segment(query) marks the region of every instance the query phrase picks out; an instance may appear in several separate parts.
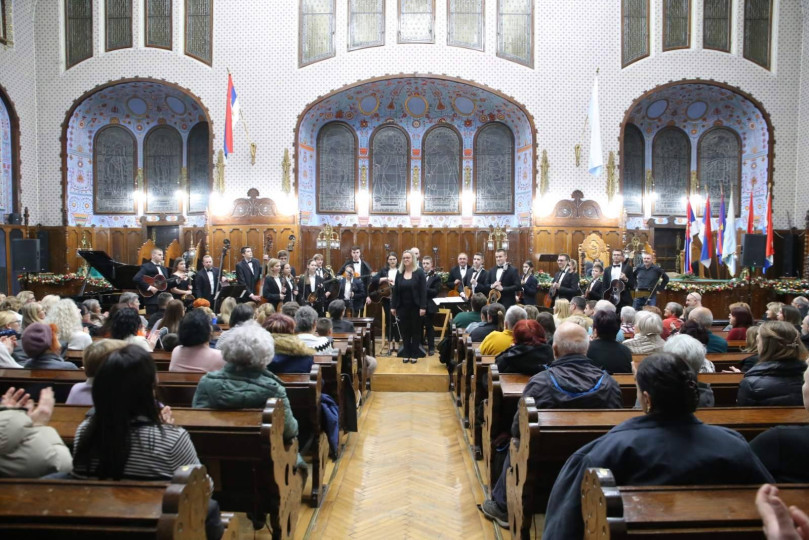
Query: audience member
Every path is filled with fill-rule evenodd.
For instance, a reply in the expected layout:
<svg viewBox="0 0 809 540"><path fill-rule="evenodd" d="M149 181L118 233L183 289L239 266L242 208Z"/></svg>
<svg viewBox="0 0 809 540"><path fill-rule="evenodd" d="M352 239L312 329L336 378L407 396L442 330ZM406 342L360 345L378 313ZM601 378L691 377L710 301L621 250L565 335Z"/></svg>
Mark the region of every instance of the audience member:
<svg viewBox="0 0 809 540"><path fill-rule="evenodd" d="M746 338L747 329L753 325L753 320L750 311L741 307L735 307L730 309L729 318L729 324L731 328L727 336L727 341L736 340L745 340Z"/></svg>
<svg viewBox="0 0 809 540"><path fill-rule="evenodd" d="M669 353L683 360L692 370L697 375L702 371L706 360L705 355L705 349L704 345L694 338L687 335L676 335L667 340L663 350L663 352ZM715 403L714 393L709 384L697 381L697 385L699 394L698 407L713 407Z"/></svg>
<svg viewBox="0 0 809 540"><path fill-rule="evenodd" d="M60 350L82 350L92 343L92 339L87 331L84 330L79 309L75 302L70 299L63 299L56 302L48 311L44 322L47 324L52 324L56 326L57 336L60 346Z"/></svg>
<svg viewBox="0 0 809 540"><path fill-rule="evenodd" d="M128 307L132 308L139 314L141 305L140 298L137 293L131 292L125 292L120 295L118 304L124 304ZM148 320L144 317L139 315L139 316L141 320L141 324L145 329L148 325ZM47 314L47 310L43 303L43 307Z"/></svg>
<svg viewBox="0 0 809 540"><path fill-rule="evenodd" d="M254 319L261 325L264 323L267 317L275 312L275 307L270 303L264 303L257 308L254 313Z"/></svg>
<svg viewBox="0 0 809 540"><path fill-rule="evenodd" d="M155 324L163 318L167 307L169 303L175 297L169 292L161 292L157 298L157 311L151 314L147 321L146 330L150 331L154 328Z"/></svg>
<svg viewBox="0 0 809 540"><path fill-rule="evenodd" d="M82 304L89 310L90 314L90 318L92 323L97 326L102 326L105 320L105 317L102 311L101 305L97 299L91 299L83 300Z"/></svg>
<svg viewBox="0 0 809 540"><path fill-rule="evenodd" d="M27 369L51 369L78 370L77 366L73 363L64 361L58 353L61 348L55 334L55 327L44 323L35 323L28 326L22 335L22 347L29 359L23 366Z"/></svg>
<svg viewBox="0 0 809 540"><path fill-rule="evenodd" d="M343 317L345 313L346 307L345 301L341 299L335 299L328 305L328 312L332 320L333 327L333 331L337 333L355 333L353 322L344 320Z"/></svg>
<svg viewBox="0 0 809 540"><path fill-rule="evenodd" d="M778 319L778 315L784 305L782 302L773 301L775 302L769 302L766 306L766 310L762 320L766 321L773 321Z"/></svg>
<svg viewBox="0 0 809 540"><path fill-rule="evenodd" d="M225 364L220 350L211 348L209 344L211 337L211 325L207 315L199 309L195 309L188 312L183 318L179 325L178 336L180 345L172 350L169 371L190 372L209 372L222 369Z"/></svg>
<svg viewBox="0 0 809 540"><path fill-rule="evenodd" d="M299 340L306 346L314 350L316 354L331 354L334 350L331 345L331 340L327 337L318 336L313 333L318 319L318 315L316 310L309 306L302 306L297 312L295 316L295 332Z"/></svg>
<svg viewBox="0 0 809 540"><path fill-rule="evenodd" d="M553 310L553 315L555 323L558 327L570 314L570 304L569 300L562 298L557 298L554 303Z"/></svg>
<svg viewBox="0 0 809 540"><path fill-rule="evenodd" d="M486 336L481 343L480 348L481 354L486 355L497 355L511 346L514 340L512 330L514 326L518 321L527 319L527 314L523 308L515 305L508 308L505 314L502 331L493 331Z"/></svg>
<svg viewBox="0 0 809 540"><path fill-rule="evenodd" d="M708 332L708 342L706 346L708 353L722 353L727 352L728 346L727 341L723 338L715 334L710 330L713 323L713 316L709 308L699 307L693 310L689 315L689 319L696 322Z"/></svg>
<svg viewBox="0 0 809 540"><path fill-rule="evenodd" d="M551 313L545 312L540 312L538 316L537 315L537 320L543 328L545 332L546 340L549 346L552 346L553 342L553 337L556 330L556 326L555 321Z"/></svg>
<svg viewBox="0 0 809 540"><path fill-rule="evenodd" d="M809 300L804 296L796 296L791 303L792 306L799 310L801 318L806 317L809 313Z"/></svg>
<svg viewBox="0 0 809 540"><path fill-rule="evenodd" d="M309 373L313 364L315 351L307 346L294 334L295 322L292 318L282 313L276 313L267 318L263 327L272 334L274 343L275 353L271 363L266 367L273 373Z"/></svg>
<svg viewBox="0 0 809 540"><path fill-rule="evenodd" d="M288 301L283 304L281 309L281 313L293 319L294 319L296 314L301 305L294 301Z"/></svg>
<svg viewBox="0 0 809 540"><path fill-rule="evenodd" d="M643 354L647 355L654 354L663 350L665 343L661 336L663 327L661 318L652 312L645 311L641 311L635 314L635 334L633 338L622 342L633 354Z"/></svg>
<svg viewBox="0 0 809 540"><path fill-rule="evenodd" d="M776 320L784 321L788 323L794 325L800 334L801 321L800 313L798 309L790 305L783 305L778 315Z"/></svg>
<svg viewBox="0 0 809 540"><path fill-rule="evenodd" d="M220 311L217 318L218 322L226 325L230 325L230 317L231 313L238 303L234 297L227 297L222 302L220 307Z"/></svg>
<svg viewBox="0 0 809 540"><path fill-rule="evenodd" d="M801 509L794 505L787 508L783 501L778 497L778 488L770 484L764 484L758 490L755 501L758 512L763 522L764 534L768 540L804 540L809 538L809 517Z"/></svg>
<svg viewBox="0 0 809 540"><path fill-rule="evenodd" d="M124 307L116 311L111 317L110 337L114 339L120 339L139 346L150 353L153 350L157 337L155 333L149 341L140 334L143 329L141 318L133 307Z"/></svg>
<svg viewBox="0 0 809 540"><path fill-rule="evenodd" d="M22 318L21 325L22 331L29 325L35 322L43 322L45 317L44 311L39 303L35 302L25 304L21 309Z"/></svg>
<svg viewBox="0 0 809 540"><path fill-rule="evenodd" d="M554 359L552 349L546 342L544 329L537 321L530 319L516 321L512 331L513 344L495 358L496 364L500 373L519 373L527 375L533 375L539 372L543 366L550 364Z"/></svg>
<svg viewBox="0 0 809 540"><path fill-rule="evenodd" d="M620 314L621 324L620 330L626 334L634 334L635 332L634 323L635 325L636 310L631 306L625 306L621 308Z"/></svg>
<svg viewBox="0 0 809 540"><path fill-rule="evenodd" d="M94 342L83 350L83 365L87 379L85 382L78 383L72 386L66 401L66 405L82 405L93 406L92 391L92 385L97 371L109 355L114 351L124 347L129 344L123 340L104 339L99 341Z"/></svg>
<svg viewBox="0 0 809 540"><path fill-rule="evenodd" d="M475 293L470 300L470 311L460 311L453 319L453 324L458 328L467 328L469 324L481 321L480 313L482 309L487 303L487 297L481 293Z"/></svg>
<svg viewBox="0 0 809 540"><path fill-rule="evenodd" d="M663 321L664 329L668 331L669 335L678 333L683 323L682 317L683 313L683 307L679 303L673 302L668 302L663 311Z"/></svg>
<svg viewBox="0 0 809 540"><path fill-rule="evenodd" d="M593 328L592 337L587 352L587 356L594 365L603 369L610 373L632 373L632 353L625 345L618 343L615 339L620 328L620 322L615 314L608 311L597 311L593 318Z"/></svg>
<svg viewBox="0 0 809 540"><path fill-rule="evenodd" d="M702 301L701 303L702 298L701 294L696 292L690 292L686 297L686 308L695 308L702 307Z"/></svg>
<svg viewBox="0 0 809 540"><path fill-rule="evenodd" d="M6 329L1 331L0 332L0 368L6 369L4 368L18 369L23 367L23 363L18 362L13 355L15 348L19 346L15 330Z"/></svg>

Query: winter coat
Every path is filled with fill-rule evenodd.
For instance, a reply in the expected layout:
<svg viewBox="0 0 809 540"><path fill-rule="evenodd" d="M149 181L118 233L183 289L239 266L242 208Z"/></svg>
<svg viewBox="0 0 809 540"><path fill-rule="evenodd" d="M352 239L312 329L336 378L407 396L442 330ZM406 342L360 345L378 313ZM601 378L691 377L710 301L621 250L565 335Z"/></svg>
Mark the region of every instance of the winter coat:
<svg viewBox="0 0 809 540"><path fill-rule="evenodd" d="M54 428L47 426L35 426L24 409L0 409L0 477L35 478L57 472L64 473L72 471L72 456Z"/></svg>
<svg viewBox="0 0 809 540"><path fill-rule="evenodd" d="M283 373L309 373L314 362L313 355L317 353L312 349L306 346L296 335L290 334L272 334L275 346L275 354L271 363L267 366L268 370L276 374Z"/></svg>
<svg viewBox="0 0 809 540"><path fill-rule="evenodd" d="M770 361L760 362L746 372L744 377L740 383L737 398L737 405L744 406L778 405L785 406L803 406L802 394L803 374L807 367L805 362L797 360L788 360L786 361Z"/></svg>
<svg viewBox="0 0 809 540"><path fill-rule="evenodd" d="M551 347L546 344L535 346L519 344L513 345L501 353L496 358L496 364L500 373L518 373L528 375L534 375L540 371L542 367L551 363L554 359Z"/></svg>

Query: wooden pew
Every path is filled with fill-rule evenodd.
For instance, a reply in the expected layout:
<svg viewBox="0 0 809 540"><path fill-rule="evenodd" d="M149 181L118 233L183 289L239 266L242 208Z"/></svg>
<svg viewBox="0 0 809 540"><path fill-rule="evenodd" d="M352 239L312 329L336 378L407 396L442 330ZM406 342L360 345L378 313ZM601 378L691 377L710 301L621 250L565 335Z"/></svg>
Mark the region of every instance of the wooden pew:
<svg viewBox="0 0 809 540"><path fill-rule="evenodd" d="M462 364L459 360L458 352L463 336L463 329L457 328L453 325L449 337L448 335L450 350L449 356L451 361L456 365L449 373L449 388L453 401L457 407L461 405L461 398L460 394L461 382Z"/></svg>
<svg viewBox="0 0 809 540"><path fill-rule="evenodd" d="M333 347L338 348L349 361L343 364L341 373L347 374L350 378L351 384L356 397L357 409L362 403L362 399L363 395L361 389L362 377L367 375L367 368L365 364L365 356L363 347L361 337L356 334L344 333L333 333Z"/></svg>
<svg viewBox="0 0 809 540"><path fill-rule="evenodd" d="M481 342L472 342L469 336L464 336L463 352L464 356L460 360L462 364L461 395L463 410L464 426L469 428L470 408L470 398L472 391L475 362L475 349L479 348Z"/></svg>
<svg viewBox="0 0 809 540"><path fill-rule="evenodd" d="M709 353L705 355L707 359L714 363L716 371L720 372L724 370L729 370L731 366L737 367L740 362L753 354L754 353L736 352L728 352L726 353ZM648 355L634 355L633 353L632 358L633 363L637 364L644 359Z"/></svg>
<svg viewBox="0 0 809 540"><path fill-rule="evenodd" d="M0 479L0 534L5 538L52 538L84 540L99 538L190 539L205 538L205 520L210 496L205 466L198 465L180 467L169 482L20 479Z"/></svg>
<svg viewBox="0 0 809 540"><path fill-rule="evenodd" d="M476 415L476 411L482 406L482 402L488 397L488 392L487 387L490 367L495 365L495 356L491 355L481 355L479 348L474 349L475 360L473 366L473 375L471 379L471 393L469 399L469 426L472 443L476 460L482 459L482 423L477 420Z"/></svg>
<svg viewBox="0 0 809 540"><path fill-rule="evenodd" d="M633 538L705 538L733 540L763 539L762 522L754 502L759 485L737 486L617 486L610 469L589 468L582 481L582 509L586 539ZM783 484L778 486L779 496L787 506L794 505L805 508L809 495L809 484Z"/></svg>
<svg viewBox="0 0 809 540"><path fill-rule="evenodd" d="M715 403L715 407L731 407L735 406L740 382L744 377L744 373L699 373L698 378L699 382L709 384L714 393ZM623 406L627 408L631 408L635 406L637 395L634 375L630 374L614 374L613 378L618 382L621 387Z"/></svg>
<svg viewBox="0 0 809 540"><path fill-rule="evenodd" d="M150 353L155 363L155 367L157 371L168 371L171 358L171 352L169 351L157 350ZM83 367L83 351L72 350L68 350L65 356L65 360L74 363L79 367Z"/></svg>
<svg viewBox="0 0 809 540"><path fill-rule="evenodd" d="M519 446L516 439L512 439L510 446L511 467L507 472L507 494L510 526L513 539L526 537L533 514L543 512L554 481L568 457L580 448L629 418L643 414L640 410L630 409L608 410L594 410L536 409L533 398L522 398L518 407L520 433ZM746 407L697 409L696 417L707 424L723 426L739 432L748 440L776 425L805 425L809 418L809 413L802 407Z"/></svg>
<svg viewBox="0 0 809 540"><path fill-rule="evenodd" d="M375 317L353 317L351 318L345 318L354 324L355 328L360 328L365 330L364 345L371 356L376 357L374 327Z"/></svg>
<svg viewBox="0 0 809 540"><path fill-rule="evenodd" d="M283 441L284 421L284 406L282 401L269 398L264 409L238 410L224 410L173 408L175 423L188 431L201 462L207 467L208 473L214 480L214 497L219 503L222 510L241 512L264 512L270 515L270 524L274 538L293 538L301 504L302 480L298 474L292 472L297 460L298 448L297 440L287 444ZM68 445L72 445L76 429L85 416L88 407L56 405L50 424Z"/></svg>

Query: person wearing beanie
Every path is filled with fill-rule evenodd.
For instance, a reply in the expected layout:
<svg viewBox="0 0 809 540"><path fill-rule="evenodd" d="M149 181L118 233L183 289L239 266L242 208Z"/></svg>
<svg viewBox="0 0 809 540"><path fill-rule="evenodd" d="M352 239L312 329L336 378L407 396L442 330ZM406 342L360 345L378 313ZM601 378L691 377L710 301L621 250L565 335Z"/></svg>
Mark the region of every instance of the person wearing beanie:
<svg viewBox="0 0 809 540"><path fill-rule="evenodd" d="M55 369L76 370L79 368L74 364L63 360L55 351L60 350L60 345L54 338L56 334L53 330L51 325L40 323L34 323L26 327L22 335L22 346L25 353L29 356L29 360L25 363L24 367L28 369Z"/></svg>

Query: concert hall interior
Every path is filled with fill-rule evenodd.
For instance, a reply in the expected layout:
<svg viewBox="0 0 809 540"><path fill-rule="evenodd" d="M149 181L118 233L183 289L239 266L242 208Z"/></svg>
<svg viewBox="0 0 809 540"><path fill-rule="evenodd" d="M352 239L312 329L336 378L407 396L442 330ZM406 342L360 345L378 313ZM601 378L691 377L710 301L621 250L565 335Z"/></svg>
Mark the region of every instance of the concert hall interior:
<svg viewBox="0 0 809 540"><path fill-rule="evenodd" d="M166 306L169 291L190 313L206 300L217 318L211 340L227 329L231 308L250 303L274 337L275 357L296 358L283 336L285 320L266 315L292 302L313 307L316 316L299 345L314 358L285 382L301 436L271 454L297 472L283 480L257 457L256 496L227 492L228 465L190 408L199 377L164 381L172 357L160 331L144 333L158 372L157 399L177 409L175 421L199 422L187 429L215 486L228 538L253 538L251 522L263 524L262 538L478 538L541 537L552 480L508 478L508 527L500 527L475 506L492 498L504 455L530 461L528 449L508 448L511 419L524 430L538 412L519 400L524 385L491 368L504 348L470 339L456 324L481 292L488 305L501 305L509 342L514 323L505 313L516 303L554 312L578 296L624 306L690 307L690 293L712 312L714 329L732 325L730 303L744 302L757 322L775 301L788 305L809 287L809 0L0 0L0 294L99 300L103 312L132 295L145 320ZM72 417L59 389L66 381L46 377L55 387L58 433L70 446L80 417ZM280 401L258 407L254 427L284 418ZM328 318L334 339L324 355L314 327ZM629 406L636 406L633 374L616 375ZM327 443L326 400L335 406L336 449ZM26 383L20 378L0 363L0 391ZM207 500L195 471L183 477L184 488ZM63 358L82 366L82 355L64 343ZM185 509L172 519L200 519L200 508ZM245 447L267 443L264 431ZM347 312L329 308L342 298Z"/></svg>

